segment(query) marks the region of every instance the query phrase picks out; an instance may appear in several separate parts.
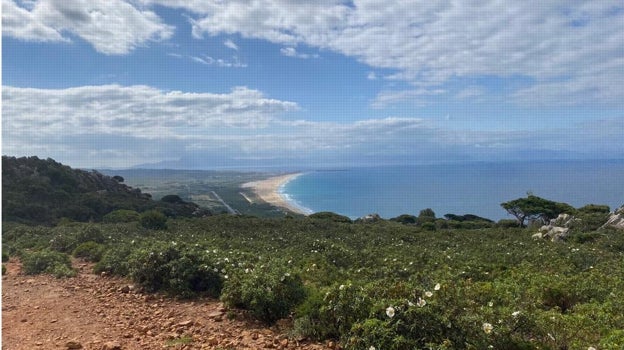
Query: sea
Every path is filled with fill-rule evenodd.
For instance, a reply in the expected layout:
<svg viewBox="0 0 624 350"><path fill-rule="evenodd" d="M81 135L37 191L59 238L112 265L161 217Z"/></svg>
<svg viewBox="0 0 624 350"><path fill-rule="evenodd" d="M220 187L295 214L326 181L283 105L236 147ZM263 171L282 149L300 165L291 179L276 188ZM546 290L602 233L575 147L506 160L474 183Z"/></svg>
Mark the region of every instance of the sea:
<svg viewBox="0 0 624 350"><path fill-rule="evenodd" d="M438 218L448 213L457 215L472 214L494 220L513 218L501 207L501 203L531 194L554 201L564 202L576 207L592 204L610 205L612 211L624 204L624 160L582 160L576 161L552 161L473 163L434 165L358 167L352 168L310 171L283 185L280 190L283 196L306 213L328 211L347 216L353 219L374 213L384 218L390 218L405 214L418 215L421 209L432 208Z"/></svg>

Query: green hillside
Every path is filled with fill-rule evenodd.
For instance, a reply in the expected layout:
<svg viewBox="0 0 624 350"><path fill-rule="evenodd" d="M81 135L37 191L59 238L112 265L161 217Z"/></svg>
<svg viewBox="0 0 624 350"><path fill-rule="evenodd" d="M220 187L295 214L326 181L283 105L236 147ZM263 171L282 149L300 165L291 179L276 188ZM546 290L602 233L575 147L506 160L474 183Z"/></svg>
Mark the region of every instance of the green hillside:
<svg viewBox="0 0 624 350"><path fill-rule="evenodd" d="M123 184L123 178L116 176L106 176L94 170L88 171L70 168L51 159L44 160L37 157L25 157L19 158L2 156L2 220L36 224L54 224L63 218L75 221L101 221L105 215L120 209L141 212L148 210L158 210L171 217L182 216L200 216L210 214L193 203L178 201L153 201L150 195Z"/></svg>

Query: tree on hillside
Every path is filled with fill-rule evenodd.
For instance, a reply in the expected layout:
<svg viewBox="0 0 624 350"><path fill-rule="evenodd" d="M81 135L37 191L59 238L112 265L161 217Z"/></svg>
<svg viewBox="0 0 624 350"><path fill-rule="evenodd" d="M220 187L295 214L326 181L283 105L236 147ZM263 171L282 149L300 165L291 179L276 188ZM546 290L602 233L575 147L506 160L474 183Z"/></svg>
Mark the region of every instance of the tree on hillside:
<svg viewBox="0 0 624 350"><path fill-rule="evenodd" d="M419 215L417 218L417 223L418 225L422 225L429 222L433 223L436 219L436 215L434 211L430 208L428 208L420 211Z"/></svg>
<svg viewBox="0 0 624 350"><path fill-rule="evenodd" d="M576 210L571 206L565 203L555 202L530 194L525 198L520 198L507 202L501 203L501 205L507 212L515 217L521 227L525 226L525 222L532 222L538 220L545 223L563 213L573 214Z"/></svg>

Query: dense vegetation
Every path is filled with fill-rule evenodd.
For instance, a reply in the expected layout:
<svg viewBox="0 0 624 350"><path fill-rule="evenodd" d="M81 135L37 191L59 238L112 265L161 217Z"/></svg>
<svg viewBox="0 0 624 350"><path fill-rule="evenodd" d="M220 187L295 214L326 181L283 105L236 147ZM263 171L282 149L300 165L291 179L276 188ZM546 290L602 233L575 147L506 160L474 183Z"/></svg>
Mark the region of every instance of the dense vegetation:
<svg viewBox="0 0 624 350"><path fill-rule="evenodd" d="M277 219L224 215L187 218L174 211L194 207L177 195L165 195L158 202L122 184L123 178L112 179L95 172L76 171L50 160L31 158L3 158L3 221L2 244L3 263L11 256L20 258L27 274L48 273L60 277L74 276L69 255L96 263L95 272L130 277L146 292L164 292L173 297L189 298L204 295L222 299L229 307L245 309L249 314L269 324L286 317L293 318L292 336L339 340L346 349L624 349L624 232L600 227L608 217L609 207L590 204L578 209L531 195L501 205L517 214L517 220L505 220L495 223L479 216L447 214L440 218L430 209L423 209L418 216L403 215L387 221L374 214L355 220L327 211L306 217ZM539 224L563 212L578 218L570 221L569 234L559 242L532 238L536 227L520 227L527 223ZM96 222L73 222L82 219Z"/></svg>
<svg viewBox="0 0 624 350"><path fill-rule="evenodd" d="M320 218L292 219L262 219L250 217L221 215L199 219L168 219L167 229L150 229L140 225L139 221L114 223L72 223L49 227L4 223L3 250L31 262L38 253L40 263L32 268L62 276L68 275L67 261L58 254L72 254L98 262L95 270L132 277L147 292L162 291L182 298L203 294L219 297L232 307L247 309L254 316L268 323L289 315L293 317L293 335L322 339L336 338L348 349L484 349L490 346L500 349L621 349L624 341L624 232L612 230L590 231L576 229L565 243L531 239L531 229L495 227L472 229L442 228L441 219L434 221L433 231L426 223L420 225L381 220L353 223L336 220L337 216L325 214Z"/></svg>
<svg viewBox="0 0 624 350"><path fill-rule="evenodd" d="M173 201L171 196L159 201L152 200L150 195L123 184L124 179L120 176L109 177L98 172L73 169L50 159L45 160L34 157L25 157L19 158L2 156L2 213L3 221L13 221L25 223L50 225L58 223L63 218L75 221L101 221L106 215L115 210L127 210L137 212L149 210L157 210L170 217L183 216L187 217L207 215L209 212L192 203L181 201Z"/></svg>

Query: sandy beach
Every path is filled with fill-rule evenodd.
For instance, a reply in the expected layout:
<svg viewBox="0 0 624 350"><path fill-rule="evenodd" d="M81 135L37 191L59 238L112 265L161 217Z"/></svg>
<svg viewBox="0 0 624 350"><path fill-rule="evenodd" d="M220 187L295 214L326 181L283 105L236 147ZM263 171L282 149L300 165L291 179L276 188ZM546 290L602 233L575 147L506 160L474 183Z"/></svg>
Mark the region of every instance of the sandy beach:
<svg viewBox="0 0 624 350"><path fill-rule="evenodd" d="M241 186L244 188L251 188L257 196L266 202L278 207L284 208L292 212L305 215L310 214L299 208L291 204L279 191L281 186L303 174L301 173L294 173L271 177L265 180L246 183Z"/></svg>

